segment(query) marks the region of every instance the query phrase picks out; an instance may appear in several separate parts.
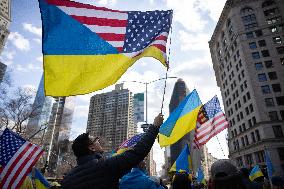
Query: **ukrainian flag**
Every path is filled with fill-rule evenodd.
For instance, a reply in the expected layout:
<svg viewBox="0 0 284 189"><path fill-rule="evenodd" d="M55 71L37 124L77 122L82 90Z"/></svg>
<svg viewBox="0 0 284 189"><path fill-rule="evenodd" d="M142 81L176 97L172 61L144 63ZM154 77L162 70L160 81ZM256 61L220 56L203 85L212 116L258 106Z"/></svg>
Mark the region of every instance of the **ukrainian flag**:
<svg viewBox="0 0 284 189"><path fill-rule="evenodd" d="M206 183L203 171L202 172L201 166L198 170L197 175L197 180L196 178L197 182L202 183L205 185L206 185Z"/></svg>
<svg viewBox="0 0 284 189"><path fill-rule="evenodd" d="M259 177L264 176L259 166L260 165L258 165L254 166L254 167L251 171L249 177L251 181L252 181Z"/></svg>
<svg viewBox="0 0 284 189"><path fill-rule="evenodd" d="M103 7L99 7L67 0L39 0L43 26L43 48L45 92L46 96L68 96L88 93L102 89L115 83L126 71L130 67L139 59L143 57L153 57L158 60L167 67L166 50L167 38L169 33L172 17L172 10L160 11L149 11L145 12L137 11L125 11L113 10Z"/></svg>
<svg viewBox="0 0 284 189"><path fill-rule="evenodd" d="M34 168L35 173L34 171L34 180L36 188L37 189L46 189L50 188L50 184L48 182L40 172L39 170L35 169Z"/></svg>
<svg viewBox="0 0 284 189"><path fill-rule="evenodd" d="M175 143L176 142L196 127L196 124L198 113L202 105L201 101L198 94L196 90L193 90L180 104L170 115L166 121L164 122L160 128L159 133L159 143L161 147L164 147Z"/></svg>
<svg viewBox="0 0 284 189"><path fill-rule="evenodd" d="M179 156L178 157L174 164L172 166L169 172L185 172L189 174L191 174L192 166L192 162L190 154L189 146L186 143L186 145Z"/></svg>

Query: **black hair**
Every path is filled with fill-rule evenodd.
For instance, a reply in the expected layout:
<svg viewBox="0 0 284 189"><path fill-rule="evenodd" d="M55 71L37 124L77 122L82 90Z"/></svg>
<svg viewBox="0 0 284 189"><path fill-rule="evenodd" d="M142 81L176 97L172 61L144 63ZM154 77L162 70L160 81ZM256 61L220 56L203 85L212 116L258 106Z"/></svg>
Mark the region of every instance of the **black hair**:
<svg viewBox="0 0 284 189"><path fill-rule="evenodd" d="M82 156L89 155L91 153L89 149L88 148L88 147L90 144L89 134L88 133L84 133L80 135L74 140L74 141L72 145L72 149L74 154L77 158Z"/></svg>
<svg viewBox="0 0 284 189"><path fill-rule="evenodd" d="M217 175L215 176L217 177L213 178L213 189L245 189L247 188L243 182L243 177L241 173L240 172L232 175L228 175L224 173L221 173Z"/></svg>
<svg viewBox="0 0 284 189"><path fill-rule="evenodd" d="M191 189L191 181L188 176L189 176L188 174L184 173L176 173L173 180L172 186L174 186L171 188L176 189Z"/></svg>

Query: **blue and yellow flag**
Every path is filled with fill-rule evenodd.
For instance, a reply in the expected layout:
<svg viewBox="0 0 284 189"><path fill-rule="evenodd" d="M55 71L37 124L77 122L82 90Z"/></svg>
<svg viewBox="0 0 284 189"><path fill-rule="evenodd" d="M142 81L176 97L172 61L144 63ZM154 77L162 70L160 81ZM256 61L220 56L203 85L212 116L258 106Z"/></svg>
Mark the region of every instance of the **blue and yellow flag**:
<svg viewBox="0 0 284 189"><path fill-rule="evenodd" d="M265 150L265 161L266 163L268 176L271 181L271 179L274 173L274 168L272 162L268 153L269 152Z"/></svg>
<svg viewBox="0 0 284 189"><path fill-rule="evenodd" d="M172 166L169 172L185 172L189 174L191 174L192 168L192 162L190 154L189 146L186 143L186 145L183 149L181 153L178 157L174 164Z"/></svg>
<svg viewBox="0 0 284 189"><path fill-rule="evenodd" d="M39 170L35 169L34 168L35 173L34 171L34 180L36 188L37 189L46 189L50 188L50 184L48 182L40 172Z"/></svg>
<svg viewBox="0 0 284 189"><path fill-rule="evenodd" d="M251 181L252 181L259 177L264 176L259 166L260 165L255 165L257 166L254 166L250 173L249 178Z"/></svg>
<svg viewBox="0 0 284 189"><path fill-rule="evenodd" d="M129 67L136 61L142 57L153 57L158 60L167 67L166 50L166 46L172 19L173 10L159 11L120 11L67 0L39 0L43 26L43 50L44 66L45 94L49 96L66 96L90 93L91 92L102 89L116 82Z"/></svg>
<svg viewBox="0 0 284 189"><path fill-rule="evenodd" d="M198 94L196 90L193 90L179 105L170 115L166 121L164 122L160 128L159 133L159 143L161 147L164 147L175 143L176 142L196 127L197 116L202 104Z"/></svg>
<svg viewBox="0 0 284 189"><path fill-rule="evenodd" d="M200 166L197 173L197 179L196 177L197 182L202 183L205 185L206 185L206 183L203 171Z"/></svg>

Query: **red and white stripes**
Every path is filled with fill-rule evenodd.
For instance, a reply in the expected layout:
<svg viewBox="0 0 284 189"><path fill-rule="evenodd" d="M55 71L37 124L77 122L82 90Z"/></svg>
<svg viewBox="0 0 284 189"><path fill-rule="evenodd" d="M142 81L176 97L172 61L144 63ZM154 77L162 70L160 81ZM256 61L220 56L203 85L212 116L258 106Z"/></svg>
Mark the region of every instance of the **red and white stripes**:
<svg viewBox="0 0 284 189"><path fill-rule="evenodd" d="M21 147L14 155L5 167L1 172L0 176L1 180L0 188L7 189L16 189L20 187L24 180L26 175L30 172L31 169L39 158L43 151L41 148L29 142L25 142Z"/></svg>

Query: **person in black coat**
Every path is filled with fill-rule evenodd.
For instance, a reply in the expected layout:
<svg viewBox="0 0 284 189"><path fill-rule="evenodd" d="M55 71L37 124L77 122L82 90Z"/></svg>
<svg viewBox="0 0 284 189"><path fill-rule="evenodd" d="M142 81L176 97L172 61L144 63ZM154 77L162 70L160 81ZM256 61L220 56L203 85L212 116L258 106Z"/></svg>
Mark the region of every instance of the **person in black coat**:
<svg viewBox="0 0 284 189"><path fill-rule="evenodd" d="M109 158L105 159L102 155L103 151L98 138L91 140L88 133L80 134L74 141L72 147L74 154L77 158L77 166L70 171L63 179L62 184L63 189L114 189L119 187L119 178L120 178L131 170L131 168L135 166L145 158L150 151L153 144L157 136L160 127L163 122L163 115L159 114L155 119L153 125L150 125L149 129L135 146L131 149L119 155Z"/></svg>

